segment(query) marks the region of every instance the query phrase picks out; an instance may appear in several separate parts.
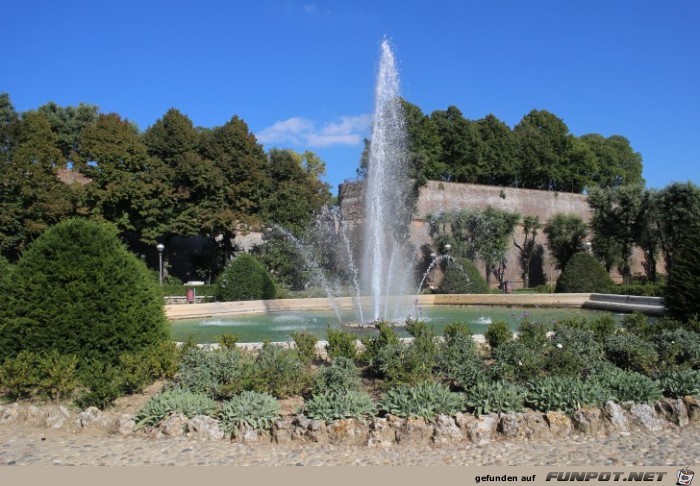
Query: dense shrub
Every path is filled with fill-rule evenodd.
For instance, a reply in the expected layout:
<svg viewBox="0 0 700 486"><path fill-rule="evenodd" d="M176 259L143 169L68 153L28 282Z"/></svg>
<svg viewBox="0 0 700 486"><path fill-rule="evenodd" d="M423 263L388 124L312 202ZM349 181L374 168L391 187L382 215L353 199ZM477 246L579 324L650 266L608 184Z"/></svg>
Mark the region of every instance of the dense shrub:
<svg viewBox="0 0 700 486"><path fill-rule="evenodd" d="M224 403L218 415L220 421L224 432L229 433L235 436L243 426L248 426L254 429L266 429L271 427L275 420L280 417L281 411L279 402L269 394L252 391L245 391L240 394L233 397L228 401Z"/></svg>
<svg viewBox="0 0 700 486"><path fill-rule="evenodd" d="M599 383L592 381L584 381L578 377L562 376L552 377L548 376L534 379L527 383L527 395L524 403L535 410L545 412L556 410L570 413L584 406L601 406L608 397L606 391Z"/></svg>
<svg viewBox="0 0 700 486"><path fill-rule="evenodd" d="M622 327L628 332L644 339L650 339L655 335L659 328L658 326L654 325L645 314L638 312L633 312L633 313L625 315L622 320Z"/></svg>
<svg viewBox="0 0 700 486"><path fill-rule="evenodd" d="M312 376L300 359L296 350L266 343L258 353L254 366L254 390L266 392L278 398L283 398L300 394L311 386Z"/></svg>
<svg viewBox="0 0 700 486"><path fill-rule="evenodd" d="M427 419L432 419L440 414L451 415L464 410L464 396L459 393L451 392L447 386L433 382L424 382L412 386L406 385L401 385L384 393L379 402L379 408L388 413L401 417L423 417Z"/></svg>
<svg viewBox="0 0 700 486"><path fill-rule="evenodd" d="M0 291L5 298L10 294L12 288L11 281L11 276L14 266L10 264L8 260L1 255L0 256Z"/></svg>
<svg viewBox="0 0 700 486"><path fill-rule="evenodd" d="M295 348L302 362L306 365L308 365L312 363L316 357L316 346L318 339L315 335L307 331L303 330L301 331L297 331L292 334L292 338L295 343Z"/></svg>
<svg viewBox="0 0 700 486"><path fill-rule="evenodd" d="M652 338L656 347L659 358L659 367L664 370L687 369L700 369L700 334L681 328L672 330L664 329Z"/></svg>
<svg viewBox="0 0 700 486"><path fill-rule="evenodd" d="M648 374L654 371L658 361L658 357L655 346L651 343L634 334L625 333L611 336L605 341L604 348L606 359L621 369Z"/></svg>
<svg viewBox="0 0 700 486"><path fill-rule="evenodd" d="M315 380L313 393L316 394L327 392L342 392L350 390L360 391L361 386L360 372L353 360L342 357L338 357L333 359L329 365L320 369L317 373Z"/></svg>
<svg viewBox="0 0 700 486"><path fill-rule="evenodd" d="M364 347L364 349L361 355L361 361L370 365L370 369L376 372L375 360L382 348L388 345L397 345L400 341L398 336L393 328L385 321L380 321L375 325L378 330L378 335L362 339L361 341Z"/></svg>
<svg viewBox="0 0 700 486"><path fill-rule="evenodd" d="M216 281L215 298L220 301L261 300L274 299L276 295L276 286L271 276L262 264L253 256L246 254L241 254L229 263Z"/></svg>
<svg viewBox="0 0 700 486"><path fill-rule="evenodd" d="M595 340L602 343L610 336L614 334L617 328L617 324L611 314L607 313L602 313L594 319L587 319L584 317L573 317L564 319L560 319L555 323L554 328L555 332L562 328L577 329L592 332Z"/></svg>
<svg viewBox="0 0 700 486"><path fill-rule="evenodd" d="M687 320L694 316L700 316L700 299L698 299L698 288L700 288L700 222L698 222L693 229L689 230L674 258L674 264L668 270L668 280L665 291L665 305L672 315L683 320Z"/></svg>
<svg viewBox="0 0 700 486"><path fill-rule="evenodd" d="M61 355L55 349L46 352L38 353L22 351L15 357L7 358L0 368L0 391L11 400L31 398L47 399L55 401L68 397L78 387L77 372L77 357Z"/></svg>
<svg viewBox="0 0 700 486"><path fill-rule="evenodd" d="M82 219L70 219L49 228L38 238L22 256L13 273L13 296L0 317L5 326L0 336L0 357L14 356L22 350L37 352L56 349L61 355L76 355L81 365L89 361L95 361L118 364L120 354L145 348L168 338L168 325L164 315L162 299L144 264L121 244L113 227Z"/></svg>
<svg viewBox="0 0 700 486"><path fill-rule="evenodd" d="M608 288L612 285L612 281L602 265L591 255L587 253L580 252L573 255L566 264L557 282L556 292L590 293L593 292L606 292Z"/></svg>
<svg viewBox="0 0 700 486"><path fill-rule="evenodd" d="M525 318L520 321L517 331L518 335L518 340L527 347L535 351L542 351L550 345L550 341L547 334L550 330L550 326L548 324L534 321Z"/></svg>
<svg viewBox="0 0 700 486"><path fill-rule="evenodd" d="M504 381L482 381L471 387L465 391L465 405L467 410L477 415L482 415L490 413L511 412L518 412L522 411L526 392L524 388Z"/></svg>
<svg viewBox="0 0 700 486"><path fill-rule="evenodd" d="M638 296L661 297L664 295L665 289L664 285L649 282L642 284L637 283L626 285L613 285L607 289L607 293L613 294Z"/></svg>
<svg viewBox="0 0 700 486"><path fill-rule="evenodd" d="M443 341L440 345L436 366L437 374L442 378L463 389L470 387L483 377L485 370L484 362L477 354L476 344L466 323L451 323L445 328Z"/></svg>
<svg viewBox="0 0 700 486"><path fill-rule="evenodd" d="M365 392L353 390L346 391L328 391L315 395L304 403L303 414L312 419L329 421L341 419L352 418L362 419L376 414L376 406L370 396Z"/></svg>
<svg viewBox="0 0 700 486"><path fill-rule="evenodd" d="M357 352L356 336L352 332L333 329L329 327L327 330L327 335L328 343L326 349L329 358L343 357L354 360L357 358Z"/></svg>
<svg viewBox="0 0 700 486"><path fill-rule="evenodd" d="M217 338L217 342L222 349L232 349L236 347L239 338L236 334L224 333Z"/></svg>
<svg viewBox="0 0 700 486"><path fill-rule="evenodd" d="M254 388L255 356L251 353L236 348L207 351L194 347L183 352L178 375L178 386L191 392L205 394L213 398L220 399L229 398L247 389Z"/></svg>
<svg viewBox="0 0 700 486"><path fill-rule="evenodd" d="M495 362L489 370L495 379L499 380L524 383L530 379L543 374L545 357L544 353L534 352L522 343L518 341L512 341L503 344L498 347L493 354Z"/></svg>
<svg viewBox="0 0 700 486"><path fill-rule="evenodd" d="M492 351L500 346L513 340L513 332L505 321L500 320L490 323L484 335L485 338L492 350Z"/></svg>
<svg viewBox="0 0 700 486"><path fill-rule="evenodd" d="M124 394L123 387L123 371L119 367L109 363L99 362L95 362L82 367L79 373L79 380L87 389L77 398L76 402L80 407L85 408L93 406L103 409L114 403L115 400Z"/></svg>
<svg viewBox="0 0 700 486"><path fill-rule="evenodd" d="M151 398L139 411L135 417L137 429L147 426L157 426L165 417L174 412L179 412L190 418L199 415L209 415L213 414L216 408L216 403L210 398L204 395L194 393L184 390L175 389L160 393Z"/></svg>
<svg viewBox="0 0 700 486"><path fill-rule="evenodd" d="M489 293L489 288L485 280L480 273L471 260L463 258L459 258L454 261L447 262L443 277L438 289L438 293L445 294Z"/></svg>
<svg viewBox="0 0 700 486"><path fill-rule="evenodd" d="M579 376L594 363L602 360L604 356L602 344L594 339L594 333L589 330L562 327L558 329L552 338L551 344L546 353L544 367L549 374L564 376Z"/></svg>

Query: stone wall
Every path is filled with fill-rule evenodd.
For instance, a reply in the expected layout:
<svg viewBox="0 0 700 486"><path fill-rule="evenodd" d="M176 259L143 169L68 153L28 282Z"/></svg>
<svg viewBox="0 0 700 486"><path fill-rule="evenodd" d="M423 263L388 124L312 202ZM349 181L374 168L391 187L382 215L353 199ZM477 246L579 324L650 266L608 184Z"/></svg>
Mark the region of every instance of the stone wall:
<svg viewBox="0 0 700 486"><path fill-rule="evenodd" d="M538 216L543 225L556 213L576 213L588 222L592 216L585 195L559 192L457 183L430 181L421 188L410 230L411 240L418 250L422 259L432 251L432 240L429 234L426 219L431 214L464 209L483 210L490 207L526 215ZM343 219L350 229L350 233L356 242L361 236L364 192L362 182L347 182L339 186L339 202ZM531 286L543 283L554 283L558 277L560 272L556 269L556 262L546 248L546 236L541 229L535 241L542 251L540 259L533 259L530 275ZM511 245L507 258L506 280L515 288L523 287L520 267L518 263L519 252L515 246ZM632 270L634 275L643 275L643 255L640 249L634 252ZM521 243L524 235L521 226L517 226L514 235L515 241ZM611 275L615 281L621 281L620 276L615 272ZM483 266L477 261L477 266L485 273ZM663 273L663 266L659 265L658 271ZM495 278L491 285L496 285Z"/></svg>

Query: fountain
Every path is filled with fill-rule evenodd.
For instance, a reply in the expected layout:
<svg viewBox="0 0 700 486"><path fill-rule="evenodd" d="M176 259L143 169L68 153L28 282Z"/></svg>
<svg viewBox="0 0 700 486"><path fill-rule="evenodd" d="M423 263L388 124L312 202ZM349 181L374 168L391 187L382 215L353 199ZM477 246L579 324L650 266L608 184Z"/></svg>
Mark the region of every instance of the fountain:
<svg viewBox="0 0 700 486"><path fill-rule="evenodd" d="M399 92L399 82L395 59L388 40L384 40L381 45L381 57L375 93L375 107L365 189L365 232L360 282L371 297L371 309L369 314L374 319L391 320L407 316L401 313L410 302L405 298L412 286L413 268L410 247L407 242L408 230L412 208L409 202L410 186L407 176L407 155L405 125Z"/></svg>

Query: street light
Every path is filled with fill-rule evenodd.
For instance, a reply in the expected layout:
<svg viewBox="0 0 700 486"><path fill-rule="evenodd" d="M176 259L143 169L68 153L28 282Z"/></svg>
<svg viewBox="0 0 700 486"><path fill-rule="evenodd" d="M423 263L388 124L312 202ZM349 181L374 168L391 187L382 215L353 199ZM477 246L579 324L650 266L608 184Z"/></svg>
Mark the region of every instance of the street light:
<svg viewBox="0 0 700 486"><path fill-rule="evenodd" d="M163 244L159 243L156 247L159 253L159 281L160 285L163 285L163 252L165 247Z"/></svg>
<svg viewBox="0 0 700 486"><path fill-rule="evenodd" d="M588 241L584 243L587 253L592 253L592 243L589 241Z"/></svg>

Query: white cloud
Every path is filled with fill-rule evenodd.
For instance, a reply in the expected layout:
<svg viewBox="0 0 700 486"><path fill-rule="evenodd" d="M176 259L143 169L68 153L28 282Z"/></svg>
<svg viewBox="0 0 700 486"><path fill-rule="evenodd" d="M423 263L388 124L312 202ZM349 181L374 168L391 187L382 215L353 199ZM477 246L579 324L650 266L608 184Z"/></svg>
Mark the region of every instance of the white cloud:
<svg viewBox="0 0 700 486"><path fill-rule="evenodd" d="M367 135L371 124L371 115L366 114L357 116L346 116L334 121L324 123L319 127L316 122L304 118L296 117L274 123L273 125L262 130L255 135L259 141L265 144L281 144L286 143L298 146L311 147L327 147L335 145L359 145Z"/></svg>

